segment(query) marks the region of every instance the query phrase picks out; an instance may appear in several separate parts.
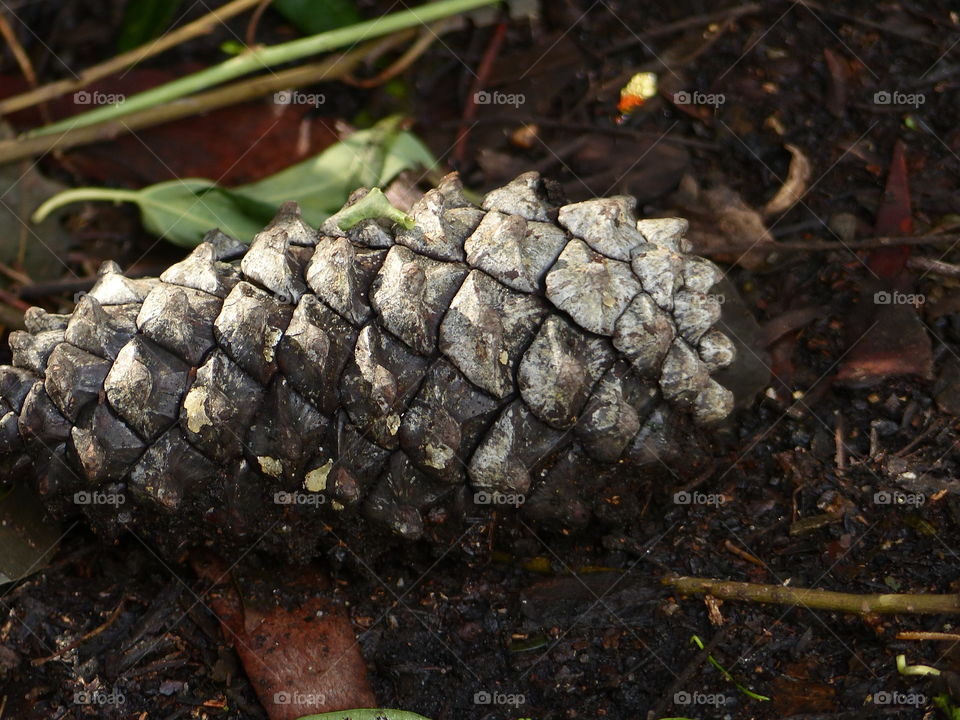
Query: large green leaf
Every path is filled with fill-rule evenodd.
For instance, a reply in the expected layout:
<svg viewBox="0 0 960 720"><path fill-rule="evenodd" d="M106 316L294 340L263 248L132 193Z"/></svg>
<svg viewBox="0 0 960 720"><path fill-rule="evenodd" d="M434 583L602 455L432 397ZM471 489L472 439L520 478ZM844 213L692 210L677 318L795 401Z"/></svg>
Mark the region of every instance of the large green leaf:
<svg viewBox="0 0 960 720"><path fill-rule="evenodd" d="M195 246L207 231L217 228L234 237L250 238L263 226L260 222L244 213L234 200L208 180L200 179L186 179L157 184L138 191L137 203L140 209L145 230L179 245Z"/></svg>
<svg viewBox="0 0 960 720"><path fill-rule="evenodd" d="M342 207L350 193L359 186L384 186L404 170L435 165L435 159L419 139L407 131L398 129L399 119L390 118L369 129L355 132L345 139L332 145L316 156L257 182L230 189L219 188L213 181L197 178L164 182L137 191L106 188L78 188L59 193L40 206L32 218L38 223L53 210L68 203L94 200L135 203L140 208L144 229L175 244L191 247L197 245L207 231L216 228L248 243L285 201L299 202L306 221L316 226Z"/></svg>
<svg viewBox="0 0 960 720"><path fill-rule="evenodd" d="M36 210L32 218L34 222L40 222L54 209L73 202L96 200L134 203L139 207L144 228L150 232L175 244L191 247L197 245L204 234L209 230L217 228L230 235L248 240L263 226L261 222L245 213L235 200L209 180L191 178L155 184L137 191L102 188L81 188L64 191L49 199Z"/></svg>
<svg viewBox="0 0 960 720"><path fill-rule="evenodd" d="M432 167L436 162L429 150L411 133L397 129L395 119L389 119L370 129L355 132L346 139L331 146L316 156L277 173L261 181L234 188L231 193L276 209L283 201L294 200L299 203L306 221L317 226L345 203L349 194L358 187L385 186L403 170L420 167Z"/></svg>

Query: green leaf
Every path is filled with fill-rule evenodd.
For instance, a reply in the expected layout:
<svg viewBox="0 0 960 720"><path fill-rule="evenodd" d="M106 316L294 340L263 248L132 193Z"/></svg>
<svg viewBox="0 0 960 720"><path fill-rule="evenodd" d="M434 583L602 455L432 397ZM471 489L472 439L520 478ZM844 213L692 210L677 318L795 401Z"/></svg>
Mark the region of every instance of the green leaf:
<svg viewBox="0 0 960 720"><path fill-rule="evenodd" d="M305 34L310 35L317 34L360 22L362 18L351 0L274 0L272 6L300 30Z"/></svg>
<svg viewBox="0 0 960 720"><path fill-rule="evenodd" d="M181 4L181 0L133 0L127 5L117 43L118 52L124 52L144 44L160 35L167 27Z"/></svg>
<svg viewBox="0 0 960 720"><path fill-rule="evenodd" d="M420 167L428 170L438 163L431 152L414 134L407 132L399 132L393 138L386 151L379 178L374 184L380 186L385 186L404 170Z"/></svg>
<svg viewBox="0 0 960 720"><path fill-rule="evenodd" d="M343 206L350 193L358 187L385 186L404 170L419 167L431 167L437 162L422 142L409 132L396 129L400 119L388 118L372 128L355 132L344 140L329 147L316 156L277 173L263 180L232 189L231 194L253 200L275 209L285 201L294 200L300 204L305 220L316 226Z"/></svg>
<svg viewBox="0 0 960 720"><path fill-rule="evenodd" d="M392 709L353 709L303 716L297 720L430 720L423 716L412 712Z"/></svg>
<svg viewBox="0 0 960 720"><path fill-rule="evenodd" d="M217 228L230 235L248 240L262 227L262 223L245 214L234 199L216 187L212 181L195 178L159 183L137 191L102 188L81 188L62 192L42 204L31 217L34 222L40 222L52 211L68 203L93 200L136 203L139 207L143 224L148 231L175 244L191 247L197 245L204 234L209 230Z"/></svg>
<svg viewBox="0 0 960 720"><path fill-rule="evenodd" d="M248 240L262 228L262 223L244 213L234 200L207 179L187 179L170 181L150 186L138 192L137 203L141 211L144 227L150 232L173 243L190 247L196 246L207 231L217 228L231 236Z"/></svg>
<svg viewBox="0 0 960 720"><path fill-rule="evenodd" d="M214 228L247 242L270 220L283 202L298 201L308 223L317 226L343 206L351 192L360 186L373 187L386 185L405 169L434 166L436 161L422 142L409 132L399 129L399 118L388 118L370 129L358 131L315 156L260 181L231 189L220 188L211 180L196 178L163 182L137 191L106 188L78 188L59 193L42 204L33 215L33 222L41 222L52 210L73 202L90 201L132 202L137 204L146 230L175 244L196 247L206 232Z"/></svg>

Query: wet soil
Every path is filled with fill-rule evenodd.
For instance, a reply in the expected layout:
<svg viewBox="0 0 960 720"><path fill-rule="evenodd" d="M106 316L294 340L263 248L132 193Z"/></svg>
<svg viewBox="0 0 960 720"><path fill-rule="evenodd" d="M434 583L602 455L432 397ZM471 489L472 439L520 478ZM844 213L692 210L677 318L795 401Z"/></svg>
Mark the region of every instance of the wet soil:
<svg viewBox="0 0 960 720"><path fill-rule="evenodd" d="M784 182L792 158L785 145L800 147L813 168L808 194L791 211L765 220L777 241L834 241L834 250L782 250L749 271L736 262L739 253L711 247L763 330L759 348L770 378L711 439L709 451L656 483L638 477L639 513L627 527L593 527L577 535L543 531L512 518L477 528L451 546L400 546L365 566L351 561L349 546L326 560L346 604L382 705L413 710L435 720L533 718L934 718L933 698L944 691L933 679L897 674L895 657L960 672L955 642L903 640L904 631L955 632L950 615L869 616L678 596L659 582L670 573L860 593L957 593L959 518L957 432L960 347L957 280L908 268L891 278L875 272L870 250L850 251L842 241L874 237L881 212L895 141L906 147L912 235L957 225L959 20L934 2L770 3L726 6L682 0L667 4L562 2L548 5L534 22L521 18L445 36L405 76L404 93L344 91L341 109L360 104L374 116L405 109L439 157L462 171L466 185L482 191L532 167L562 182L571 200L623 191L638 196L643 213L668 213L682 204L683 177L736 190L749 207L762 208ZM208 587L184 565L162 560L134 537L106 547L80 524L70 527L50 567L0 592L0 717L267 718L204 597ZM876 318L878 288L916 293L929 300L915 309L933 358L920 375L871 377L858 388L836 382L853 346ZM657 72L662 93L618 123L619 89L640 69ZM109 56L108 35L94 35L73 50L82 62ZM912 256L957 262L949 244L913 247ZM478 89L504 98L464 113ZM119 249L130 252L151 242L130 229ZM713 97L713 106L673 102L679 92ZM706 644L727 678L698 650L694 636ZM31 17L40 35L51 19L35 8ZM902 356L920 355L924 349L903 343Z"/></svg>

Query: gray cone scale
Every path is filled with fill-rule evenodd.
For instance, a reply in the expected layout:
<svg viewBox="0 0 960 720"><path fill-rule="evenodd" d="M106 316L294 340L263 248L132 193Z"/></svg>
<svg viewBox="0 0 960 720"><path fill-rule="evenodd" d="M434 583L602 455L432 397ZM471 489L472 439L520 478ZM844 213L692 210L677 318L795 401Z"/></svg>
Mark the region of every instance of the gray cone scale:
<svg viewBox="0 0 960 720"><path fill-rule="evenodd" d="M690 253L681 218L636 220L634 199L622 195L556 207L540 175L527 172L472 206L455 175L448 176L411 210L412 230L371 218L346 231L329 221L318 230L307 225L294 204L287 204L248 247L214 230L190 255L157 278L127 279L114 263L104 263L96 285L67 316L32 308L25 316L27 330L11 333L12 365L0 367L0 461L5 476L34 482L55 512L83 511L106 535L126 528L175 543L266 536L267 544L309 556L316 534L347 523L410 538L420 538L434 522L483 514L502 497L526 498L531 509L563 522L590 504L571 488L576 479L610 470L642 476L644 465L658 462L676 423L705 426L723 420L733 408L733 395L711 377L734 360L733 344L716 326L721 308L709 291L722 275L712 263Z"/></svg>

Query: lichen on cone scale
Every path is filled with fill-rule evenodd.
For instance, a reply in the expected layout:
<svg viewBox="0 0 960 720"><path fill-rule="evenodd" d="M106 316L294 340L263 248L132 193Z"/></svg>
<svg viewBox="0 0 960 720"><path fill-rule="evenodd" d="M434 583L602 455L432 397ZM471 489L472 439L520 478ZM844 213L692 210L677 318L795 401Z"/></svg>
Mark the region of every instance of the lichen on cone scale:
<svg viewBox="0 0 960 720"><path fill-rule="evenodd" d="M319 538L360 533L431 539L436 529L487 516L506 497L528 521L576 528L597 514L597 479L615 476L639 483L650 466L669 462L676 433L721 421L733 408L732 394L711 377L734 360L733 344L716 326L721 306L709 292L721 273L712 263L689 253L684 219L636 219L634 198L619 196L566 205L537 173L527 173L486 195L479 208L468 202L456 174L448 176L411 208L412 228L375 218L341 229L336 215L316 230L289 203L248 247L216 231L158 278L128 279L114 263L104 263L96 285L67 316L32 308L25 316L27 331L11 333L13 365L0 367L0 459L7 477L33 481L53 511L82 512L108 537L127 527L169 550L197 543L244 543L303 559L317 552ZM347 205L365 197L359 189Z"/></svg>

